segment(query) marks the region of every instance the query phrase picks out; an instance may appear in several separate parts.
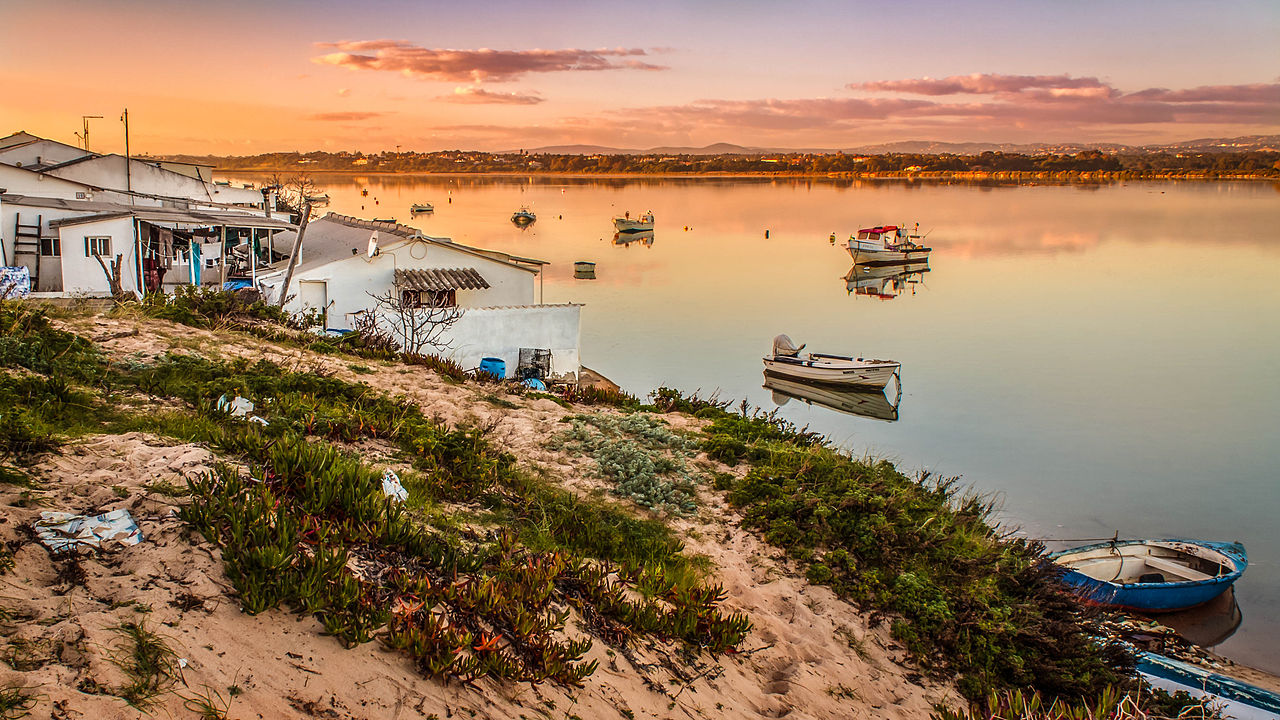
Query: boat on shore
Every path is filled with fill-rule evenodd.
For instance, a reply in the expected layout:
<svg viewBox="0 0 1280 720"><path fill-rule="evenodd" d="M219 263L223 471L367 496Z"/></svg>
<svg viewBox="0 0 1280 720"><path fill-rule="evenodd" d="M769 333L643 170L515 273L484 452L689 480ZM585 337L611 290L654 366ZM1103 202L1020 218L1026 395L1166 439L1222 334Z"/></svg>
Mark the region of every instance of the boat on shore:
<svg viewBox="0 0 1280 720"><path fill-rule="evenodd" d="M411 213L418 214L434 212L434 207L429 203L415 203L410 206Z"/></svg>
<svg viewBox="0 0 1280 720"><path fill-rule="evenodd" d="M897 265L927 262L931 249L918 243L923 237L916 233L910 232L904 227L895 225L888 225L860 229L851 236L846 247L855 264L870 266Z"/></svg>
<svg viewBox="0 0 1280 720"><path fill-rule="evenodd" d="M617 217L613 218L613 223L616 231L620 233L628 233L645 231L654 229L655 220L652 212L648 212L633 220L628 213L621 217Z"/></svg>
<svg viewBox="0 0 1280 720"><path fill-rule="evenodd" d="M898 401L890 403L883 390L805 382L778 375L765 371L763 388L772 391L772 401L781 407L793 399L812 405L818 405L842 413L895 423L899 418L898 405L901 395L899 390Z"/></svg>
<svg viewBox="0 0 1280 720"><path fill-rule="evenodd" d="M780 335L774 338L772 355L763 358L765 370L775 375L815 383L883 389L899 372L901 364L895 361L815 353L809 353L801 358L799 353L806 345L795 347L787 335Z"/></svg>
<svg viewBox="0 0 1280 720"><path fill-rule="evenodd" d="M1063 569L1062 578L1078 594L1089 602L1147 612L1167 612L1194 607L1212 600L1227 590L1242 575L1248 564L1247 554L1242 544L1170 539L1103 542L1053 553L1049 557Z"/></svg>
<svg viewBox="0 0 1280 720"><path fill-rule="evenodd" d="M527 206L523 206L511 216L511 222L519 226L526 226L535 222L537 218L535 213L530 210Z"/></svg>

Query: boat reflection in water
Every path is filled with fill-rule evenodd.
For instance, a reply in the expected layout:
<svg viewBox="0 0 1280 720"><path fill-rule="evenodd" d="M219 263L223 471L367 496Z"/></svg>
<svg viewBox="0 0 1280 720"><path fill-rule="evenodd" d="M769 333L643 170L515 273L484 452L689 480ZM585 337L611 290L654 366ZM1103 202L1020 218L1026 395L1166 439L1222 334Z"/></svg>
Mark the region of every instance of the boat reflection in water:
<svg viewBox="0 0 1280 720"><path fill-rule="evenodd" d="M1185 639L1199 646L1210 648L1220 644L1233 635L1242 622L1242 614L1237 602L1232 588L1200 606L1180 611L1162 614L1158 618L1160 623L1174 629Z"/></svg>
<svg viewBox="0 0 1280 720"><path fill-rule="evenodd" d="M638 230L640 231L622 232L615 233L613 240L613 245L621 247L627 247L637 243L645 247L651 247L654 242L654 230Z"/></svg>
<svg viewBox="0 0 1280 720"><path fill-rule="evenodd" d="M846 288L849 293L886 300L892 299L909 289L911 294L915 294L917 285L922 284L923 274L930 271L928 263L921 262L902 265L870 266L855 264L845 276Z"/></svg>
<svg viewBox="0 0 1280 720"><path fill-rule="evenodd" d="M772 391L773 402L781 407L793 399L810 404L815 404L848 414L895 423L899 418L898 408L901 400L901 386L897 387L895 399L891 404L884 391L862 388L805 382L765 372L764 388Z"/></svg>

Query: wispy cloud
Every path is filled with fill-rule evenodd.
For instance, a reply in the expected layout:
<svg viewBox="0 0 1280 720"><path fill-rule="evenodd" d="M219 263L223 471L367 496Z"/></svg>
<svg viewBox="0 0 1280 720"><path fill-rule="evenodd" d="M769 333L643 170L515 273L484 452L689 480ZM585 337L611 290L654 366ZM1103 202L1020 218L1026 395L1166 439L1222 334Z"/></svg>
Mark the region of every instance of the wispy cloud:
<svg viewBox="0 0 1280 720"><path fill-rule="evenodd" d="M445 81L506 82L530 73L615 70L619 69L666 70L665 66L650 63L642 59L649 52L639 48L532 50L509 51L488 49L453 49L427 48L405 41L383 40L324 42L315 44L319 49L336 51L312 58L313 62L338 66L350 69L398 72L416 78Z"/></svg>
<svg viewBox="0 0 1280 720"><path fill-rule="evenodd" d="M512 93L490 91L476 87L456 87L452 94L440 96L436 98L447 102L477 104L507 104L530 105L544 102L545 98L535 93L510 92Z"/></svg>
<svg viewBox="0 0 1280 720"><path fill-rule="evenodd" d="M388 114L384 112L369 111L365 112L359 111L351 112L337 112L319 113L311 115L307 119L330 122L360 122L376 118L382 117Z"/></svg>
<svg viewBox="0 0 1280 720"><path fill-rule="evenodd" d="M854 83L848 85L848 89L932 96L941 96L965 94L1008 94L1035 90L1066 94L1096 95L1098 91L1114 92L1111 88L1095 77L1071 77L1067 75L1037 75L972 74L963 76L951 76L939 79L925 78Z"/></svg>

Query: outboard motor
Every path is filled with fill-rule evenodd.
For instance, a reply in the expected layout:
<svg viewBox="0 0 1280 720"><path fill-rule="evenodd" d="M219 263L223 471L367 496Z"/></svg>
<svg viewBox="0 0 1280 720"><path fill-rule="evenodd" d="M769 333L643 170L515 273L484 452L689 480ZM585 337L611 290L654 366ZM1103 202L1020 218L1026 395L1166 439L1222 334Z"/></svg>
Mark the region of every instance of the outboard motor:
<svg viewBox="0 0 1280 720"><path fill-rule="evenodd" d="M773 355L780 356L796 357L806 345L795 346L789 336L783 334L779 334L773 340Z"/></svg>

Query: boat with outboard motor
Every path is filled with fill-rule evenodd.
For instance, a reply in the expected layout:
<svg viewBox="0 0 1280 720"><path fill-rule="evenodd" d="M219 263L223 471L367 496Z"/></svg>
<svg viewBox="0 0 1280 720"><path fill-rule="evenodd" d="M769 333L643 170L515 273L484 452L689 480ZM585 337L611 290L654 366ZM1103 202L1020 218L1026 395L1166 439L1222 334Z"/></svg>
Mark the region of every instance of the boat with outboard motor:
<svg viewBox="0 0 1280 720"><path fill-rule="evenodd" d="M642 215L635 219L631 218L628 211L624 216L613 218L613 223L617 232L622 233L628 233L654 230L655 221L653 213L649 212Z"/></svg>
<svg viewBox="0 0 1280 720"><path fill-rule="evenodd" d="M529 225L536 221L537 217L527 206L523 206L511 216L511 222L519 226Z"/></svg>
<svg viewBox="0 0 1280 720"><path fill-rule="evenodd" d="M434 212L434 208L432 204L428 203L415 203L410 206L411 213L415 214L432 213Z"/></svg>
<svg viewBox="0 0 1280 720"><path fill-rule="evenodd" d="M895 361L815 353L809 353L802 358L799 353L806 345L795 346L787 335L779 335L774 338L772 354L763 360L766 371L778 375L813 382L874 388L884 388L899 372L901 364Z"/></svg>
<svg viewBox="0 0 1280 720"><path fill-rule="evenodd" d="M846 247L855 264L870 266L885 265L896 265L926 262L932 249L918 243L924 236L918 235L918 222L914 231L908 231L904 226L890 225L862 228L849 238Z"/></svg>

